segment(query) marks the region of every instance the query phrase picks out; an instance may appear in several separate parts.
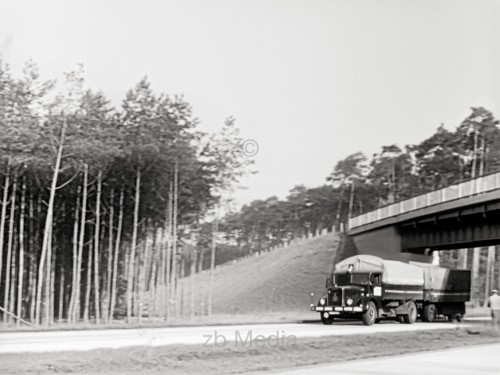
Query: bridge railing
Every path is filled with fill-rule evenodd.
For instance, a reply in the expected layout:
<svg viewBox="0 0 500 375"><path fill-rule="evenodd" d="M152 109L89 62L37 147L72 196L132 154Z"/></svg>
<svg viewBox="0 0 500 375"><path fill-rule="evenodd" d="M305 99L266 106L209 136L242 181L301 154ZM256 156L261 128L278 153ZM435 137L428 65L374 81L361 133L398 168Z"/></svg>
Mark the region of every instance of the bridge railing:
<svg viewBox="0 0 500 375"><path fill-rule="evenodd" d="M427 193L385 206L373 211L349 219L349 227L351 229L401 214L449 201L479 194L492 190L500 188L500 172L470 180Z"/></svg>

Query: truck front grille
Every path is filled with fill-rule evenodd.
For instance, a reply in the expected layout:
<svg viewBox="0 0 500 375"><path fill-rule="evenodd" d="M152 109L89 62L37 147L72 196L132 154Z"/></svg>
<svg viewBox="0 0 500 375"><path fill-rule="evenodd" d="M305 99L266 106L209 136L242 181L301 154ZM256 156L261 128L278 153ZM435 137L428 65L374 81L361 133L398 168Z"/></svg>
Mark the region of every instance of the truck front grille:
<svg viewBox="0 0 500 375"><path fill-rule="evenodd" d="M336 289L331 289L331 291L329 294L329 305L338 306L342 306L342 289L338 288L334 288Z"/></svg>

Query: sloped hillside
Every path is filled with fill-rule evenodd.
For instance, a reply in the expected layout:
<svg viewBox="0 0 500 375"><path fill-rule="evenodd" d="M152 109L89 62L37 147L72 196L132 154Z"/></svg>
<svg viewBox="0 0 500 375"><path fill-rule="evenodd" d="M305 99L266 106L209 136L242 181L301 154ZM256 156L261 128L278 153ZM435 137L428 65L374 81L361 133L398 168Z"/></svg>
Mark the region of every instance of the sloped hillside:
<svg viewBox="0 0 500 375"><path fill-rule="evenodd" d="M331 234L327 234L316 238L300 241L285 248L278 249L255 257L245 259L235 264L225 265L216 270L214 285L214 302L213 309L214 313L243 313L288 311L286 310L303 311L308 309L310 302L310 293L314 291L316 298L323 293L325 280L332 267L334 257L338 242L338 236ZM194 284L206 290L208 286L208 272L200 277L195 277ZM189 299L189 290L184 296L185 304Z"/></svg>

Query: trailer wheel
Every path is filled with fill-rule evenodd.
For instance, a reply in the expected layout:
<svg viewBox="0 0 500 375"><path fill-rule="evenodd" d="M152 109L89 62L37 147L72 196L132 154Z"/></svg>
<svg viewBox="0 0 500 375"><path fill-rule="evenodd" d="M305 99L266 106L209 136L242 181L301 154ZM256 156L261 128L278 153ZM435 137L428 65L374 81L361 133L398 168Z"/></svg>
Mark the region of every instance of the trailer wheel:
<svg viewBox="0 0 500 375"><path fill-rule="evenodd" d="M406 303L408 312L408 314L404 315L404 322L407 324L412 324L416 322L417 314L417 307L413 301L411 301Z"/></svg>
<svg viewBox="0 0 500 375"><path fill-rule="evenodd" d="M434 304L430 304L425 306L424 305L423 314L423 320L426 322L434 322L436 319L437 312L436 311L436 307Z"/></svg>
<svg viewBox="0 0 500 375"><path fill-rule="evenodd" d="M321 318L321 322L325 325L331 325L334 321L334 317L333 315L329 315L329 313L327 317L324 316L324 314L320 314Z"/></svg>
<svg viewBox="0 0 500 375"><path fill-rule="evenodd" d="M371 301L368 303L368 307L366 311L362 314L362 318L364 325L366 325L370 326L374 324L377 319L377 312L375 304Z"/></svg>

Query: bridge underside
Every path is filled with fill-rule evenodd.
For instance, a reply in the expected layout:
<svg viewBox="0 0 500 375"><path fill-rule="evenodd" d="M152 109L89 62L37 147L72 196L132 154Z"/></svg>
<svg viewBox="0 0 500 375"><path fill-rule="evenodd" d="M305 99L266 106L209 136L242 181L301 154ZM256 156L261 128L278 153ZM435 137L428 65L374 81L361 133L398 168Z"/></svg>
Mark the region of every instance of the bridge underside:
<svg viewBox="0 0 500 375"><path fill-rule="evenodd" d="M464 206L457 202L448 203L442 207L438 206L424 213L418 212L406 215L402 215L398 218L385 221L349 231L348 236L352 248L349 253L368 254L379 256L387 259L406 260L415 260L430 262L432 251L445 250L494 245L500 245L500 202L497 190L495 200L492 200L488 193Z"/></svg>
<svg viewBox="0 0 500 375"><path fill-rule="evenodd" d="M494 245L500 244L500 203L478 206L418 219L398 225L397 229L401 239L401 250L404 251L421 253L431 250L443 250Z"/></svg>

